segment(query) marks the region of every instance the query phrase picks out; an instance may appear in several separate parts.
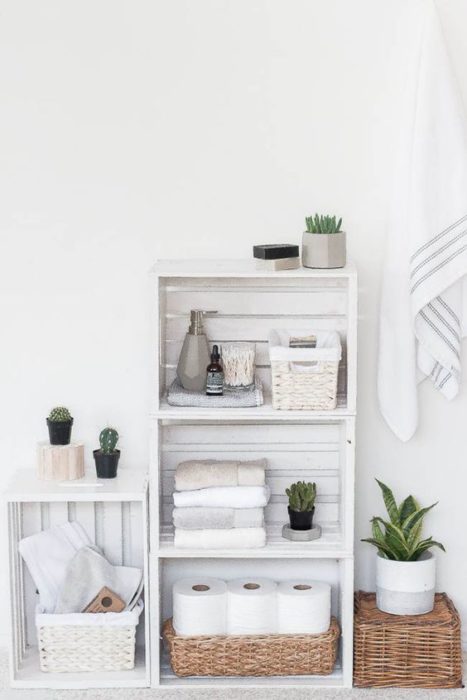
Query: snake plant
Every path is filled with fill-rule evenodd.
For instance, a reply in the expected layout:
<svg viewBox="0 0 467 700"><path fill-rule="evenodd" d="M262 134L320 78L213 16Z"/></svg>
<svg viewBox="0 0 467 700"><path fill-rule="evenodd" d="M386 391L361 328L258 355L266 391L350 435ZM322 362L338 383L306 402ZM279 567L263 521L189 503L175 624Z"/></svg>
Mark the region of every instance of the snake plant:
<svg viewBox="0 0 467 700"><path fill-rule="evenodd" d="M433 547L437 547L444 551L444 546L430 537L422 539L422 526L424 517L437 503L421 508L413 496L409 495L401 504L397 506L392 490L376 478L376 480L381 489L389 520L385 520L377 516L372 518L372 537L361 540L375 546L381 556L389 560L402 561L417 561L423 553Z"/></svg>
<svg viewBox="0 0 467 700"><path fill-rule="evenodd" d="M336 222L336 216L326 216L315 214L315 216L310 216L305 218L307 232L317 234L331 234L338 233L341 231L342 217Z"/></svg>

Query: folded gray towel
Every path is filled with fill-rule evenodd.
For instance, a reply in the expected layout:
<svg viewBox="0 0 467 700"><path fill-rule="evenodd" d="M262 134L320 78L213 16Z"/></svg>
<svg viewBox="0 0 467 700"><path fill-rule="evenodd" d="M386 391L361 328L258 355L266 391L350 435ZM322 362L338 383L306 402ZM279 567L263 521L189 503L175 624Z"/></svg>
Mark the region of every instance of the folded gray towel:
<svg viewBox="0 0 467 700"><path fill-rule="evenodd" d="M112 566L95 548L87 546L80 548L67 566L63 585L60 591L54 613L65 613L82 612L105 585L124 601L127 606L132 603L138 591L141 587L142 571L138 568L119 566Z"/></svg>
<svg viewBox="0 0 467 700"><path fill-rule="evenodd" d="M190 391L183 388L178 379L175 379L169 388L167 398L169 405L183 407L236 408L261 406L263 403L263 393L261 381L256 378L255 383L251 389L230 389L220 396L207 396L206 393Z"/></svg>
<svg viewBox="0 0 467 700"><path fill-rule="evenodd" d="M182 462L177 466L175 476L175 487L177 491L184 491L219 486L261 486L265 484L265 471L267 464L267 459L248 461L224 460L190 460Z"/></svg>
<svg viewBox="0 0 467 700"><path fill-rule="evenodd" d="M231 508L187 507L185 508L174 508L173 513L173 521L176 528L191 530L204 529L256 528L264 526L264 517L263 508L253 508L237 509Z"/></svg>

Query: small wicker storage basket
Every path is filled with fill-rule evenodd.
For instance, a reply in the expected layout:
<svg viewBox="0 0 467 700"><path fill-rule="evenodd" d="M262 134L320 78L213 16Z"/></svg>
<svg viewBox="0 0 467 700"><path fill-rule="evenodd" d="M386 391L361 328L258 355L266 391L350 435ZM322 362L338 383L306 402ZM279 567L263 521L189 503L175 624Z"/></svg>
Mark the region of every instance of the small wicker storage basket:
<svg viewBox="0 0 467 700"><path fill-rule="evenodd" d="M135 634L138 621L144 605L141 600L133 610L119 613L77 613L62 615L36 612L36 626L37 630L41 672L77 672L110 670L110 671L134 669L135 649Z"/></svg>
<svg viewBox="0 0 467 700"><path fill-rule="evenodd" d="M459 615L452 602L444 593L436 594L434 610L430 613L413 616L399 616L382 612L376 608L375 594L359 591L355 596L354 651L354 686L361 687L439 688L455 688L462 687L462 673L461 628Z"/></svg>
<svg viewBox="0 0 467 700"><path fill-rule="evenodd" d="M336 661L338 641L340 630L336 619L332 617L330 629L325 633L317 635L271 635L182 637L175 634L171 618L164 623L163 634L168 646L173 670L177 676L277 676L308 675L327 675L332 673Z"/></svg>
<svg viewBox="0 0 467 700"><path fill-rule="evenodd" d="M309 336L310 331L296 331L272 330L269 336L269 350L272 378L272 394L273 408L281 410L333 410L337 404L337 389L339 362L342 354L340 339L337 332L316 332L317 348L289 348L290 336Z"/></svg>

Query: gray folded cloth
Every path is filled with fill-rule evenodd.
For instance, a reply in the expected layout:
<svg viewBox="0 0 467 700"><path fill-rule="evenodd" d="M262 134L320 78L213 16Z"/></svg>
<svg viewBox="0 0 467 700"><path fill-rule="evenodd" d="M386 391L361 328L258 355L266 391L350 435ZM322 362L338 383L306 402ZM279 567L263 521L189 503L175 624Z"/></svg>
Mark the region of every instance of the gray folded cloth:
<svg viewBox="0 0 467 700"><path fill-rule="evenodd" d="M231 508L187 507L185 508L174 508L173 513L173 521L176 528L189 530L206 529L258 528L263 526L264 522L264 515L263 508L253 508L237 509Z"/></svg>
<svg viewBox="0 0 467 700"><path fill-rule="evenodd" d="M178 379L175 379L169 388L167 398L169 405L183 407L230 408L255 407L263 405L263 392L261 383L257 378L252 388L246 389L230 389L220 396L207 396L206 393L190 391L183 388Z"/></svg>
<svg viewBox="0 0 467 700"><path fill-rule="evenodd" d="M177 466L175 474L175 487L177 491L193 490L210 487L221 486L261 486L265 484L265 471L267 464L267 459L261 459L250 461L222 460L190 460L182 462Z"/></svg>
<svg viewBox="0 0 467 700"><path fill-rule="evenodd" d="M107 587L121 598L127 606L131 606L141 588L142 576L142 571L137 568L111 565L95 548L87 546L79 549L67 566L64 581L58 597L54 613L65 613L82 612L95 597L103 587Z"/></svg>

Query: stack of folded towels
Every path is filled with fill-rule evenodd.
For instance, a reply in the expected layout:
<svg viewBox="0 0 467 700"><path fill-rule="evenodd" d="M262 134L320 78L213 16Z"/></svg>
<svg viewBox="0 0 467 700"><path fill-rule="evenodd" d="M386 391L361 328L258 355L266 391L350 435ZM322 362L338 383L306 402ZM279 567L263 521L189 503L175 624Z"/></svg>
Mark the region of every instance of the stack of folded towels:
<svg viewBox="0 0 467 700"><path fill-rule="evenodd" d="M269 501L270 490L265 484L265 470L268 463L265 459L254 461L210 460L191 460L180 463L176 468L173 519L175 530L175 538L174 542L176 547L202 549L224 548L228 549L264 547L266 543L266 533L264 525L264 508Z"/></svg>

